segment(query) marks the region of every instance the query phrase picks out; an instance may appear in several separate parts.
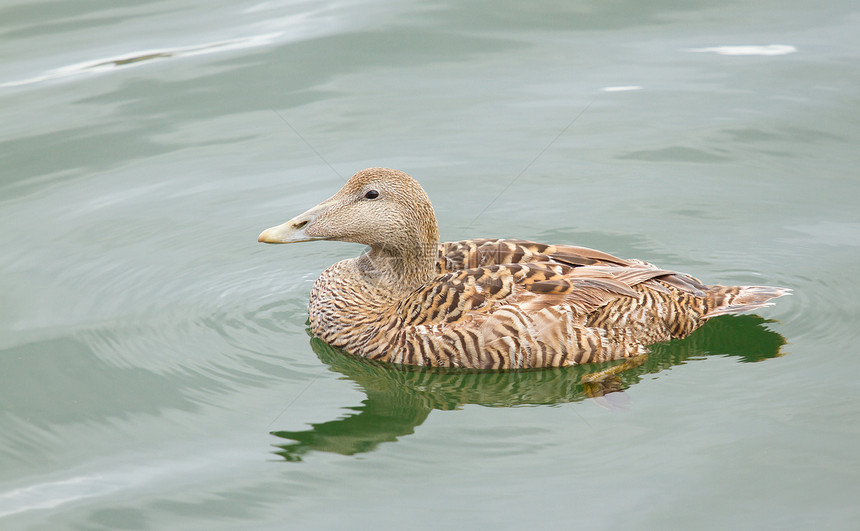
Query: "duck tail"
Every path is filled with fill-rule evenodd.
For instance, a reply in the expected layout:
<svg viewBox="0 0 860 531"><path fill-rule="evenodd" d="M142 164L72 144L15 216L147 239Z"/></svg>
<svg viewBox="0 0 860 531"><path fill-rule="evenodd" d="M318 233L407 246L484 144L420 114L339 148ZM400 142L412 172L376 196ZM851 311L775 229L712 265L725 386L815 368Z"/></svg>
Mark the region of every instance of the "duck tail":
<svg viewBox="0 0 860 531"><path fill-rule="evenodd" d="M773 305L769 300L785 295L791 294L791 290L786 288L766 286L728 286L714 285L708 287L706 294L706 311L702 319L707 319L721 315L733 314Z"/></svg>

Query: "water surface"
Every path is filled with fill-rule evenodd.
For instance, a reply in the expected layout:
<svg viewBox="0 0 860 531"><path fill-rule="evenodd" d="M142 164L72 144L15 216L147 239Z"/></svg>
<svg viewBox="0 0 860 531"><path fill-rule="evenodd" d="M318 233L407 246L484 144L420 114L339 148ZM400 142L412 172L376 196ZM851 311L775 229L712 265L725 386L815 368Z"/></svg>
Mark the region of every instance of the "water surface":
<svg viewBox="0 0 860 531"><path fill-rule="evenodd" d="M0 6L0 364L0 525L3 529L334 528L568 527L613 528L852 528L858 517L860 423L858 340L860 232L857 147L860 143L860 10L853 3L557 2L218 2L12 2ZM353 360L310 339L305 329L307 295L314 278L331 263L361 252L361 246L331 242L275 247L258 245L256 235L332 195L354 171L370 166L402 168L420 181L434 202L443 238L510 237L583 245L690 273L708 282L786 286L795 293L752 315L716 319L687 340L656 346L647 363L595 388L580 384L587 368L500 374L402 370Z"/></svg>

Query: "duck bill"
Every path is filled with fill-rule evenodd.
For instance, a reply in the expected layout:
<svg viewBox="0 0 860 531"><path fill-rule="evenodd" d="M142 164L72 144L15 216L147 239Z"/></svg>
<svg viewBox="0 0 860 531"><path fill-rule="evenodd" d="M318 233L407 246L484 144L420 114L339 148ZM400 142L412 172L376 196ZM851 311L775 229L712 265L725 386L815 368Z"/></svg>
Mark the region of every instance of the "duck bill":
<svg viewBox="0 0 860 531"><path fill-rule="evenodd" d="M321 204L294 218L280 225L269 228L262 232L258 237L258 242L274 244L293 243L327 239L323 237L307 235L306 230L310 227L320 211L324 208L325 204Z"/></svg>

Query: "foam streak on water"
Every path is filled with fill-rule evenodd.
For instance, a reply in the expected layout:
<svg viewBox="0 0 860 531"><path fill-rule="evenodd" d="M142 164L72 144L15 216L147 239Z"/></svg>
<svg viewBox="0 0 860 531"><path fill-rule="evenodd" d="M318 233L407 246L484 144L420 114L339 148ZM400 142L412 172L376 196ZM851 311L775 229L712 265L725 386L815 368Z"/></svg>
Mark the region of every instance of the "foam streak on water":
<svg viewBox="0 0 860 531"><path fill-rule="evenodd" d="M796 47L791 45L771 44L773 45L729 45L690 49L689 52L708 53L712 53L720 55L735 56L778 56L792 54L798 51Z"/></svg>

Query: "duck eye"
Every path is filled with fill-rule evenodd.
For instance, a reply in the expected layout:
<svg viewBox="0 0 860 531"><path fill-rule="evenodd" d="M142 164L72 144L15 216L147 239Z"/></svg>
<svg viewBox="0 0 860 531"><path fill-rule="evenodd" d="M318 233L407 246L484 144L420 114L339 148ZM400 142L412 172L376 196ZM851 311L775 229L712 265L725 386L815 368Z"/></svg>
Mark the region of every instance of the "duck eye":
<svg viewBox="0 0 860 531"><path fill-rule="evenodd" d="M375 190L369 190L365 195L364 197L368 199L374 199L378 197L379 193Z"/></svg>

